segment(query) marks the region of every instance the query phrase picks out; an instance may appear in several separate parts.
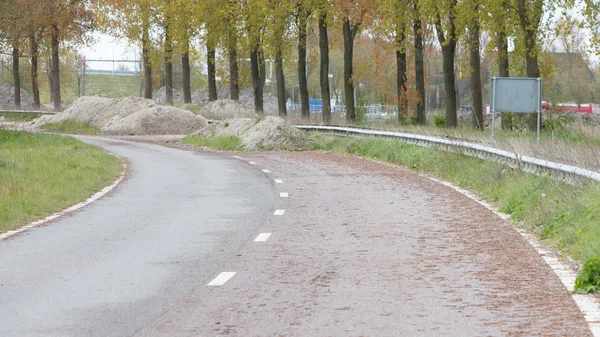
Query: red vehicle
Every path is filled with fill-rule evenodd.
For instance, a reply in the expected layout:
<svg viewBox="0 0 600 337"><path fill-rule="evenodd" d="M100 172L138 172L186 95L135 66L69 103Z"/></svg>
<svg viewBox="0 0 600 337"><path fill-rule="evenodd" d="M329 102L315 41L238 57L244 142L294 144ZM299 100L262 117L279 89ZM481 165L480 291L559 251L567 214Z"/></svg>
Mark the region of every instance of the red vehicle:
<svg viewBox="0 0 600 337"><path fill-rule="evenodd" d="M600 104L594 104L588 103L579 105L579 107L574 103L559 103L554 106L550 107L546 101L542 101L542 110L545 111L549 110L567 112L573 112L587 114L593 114L600 113ZM490 112L490 108L489 104L484 104L484 113L489 114Z"/></svg>
<svg viewBox="0 0 600 337"><path fill-rule="evenodd" d="M567 112L571 112L587 114L592 114L600 112L597 109L596 105L588 103L584 104L577 105L576 103L558 103L550 109L557 111Z"/></svg>

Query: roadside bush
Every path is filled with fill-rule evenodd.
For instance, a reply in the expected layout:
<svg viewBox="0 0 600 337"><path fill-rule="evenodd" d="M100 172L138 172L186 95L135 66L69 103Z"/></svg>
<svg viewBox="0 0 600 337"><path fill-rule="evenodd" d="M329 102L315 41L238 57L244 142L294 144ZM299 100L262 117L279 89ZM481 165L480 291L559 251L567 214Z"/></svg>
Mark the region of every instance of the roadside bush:
<svg viewBox="0 0 600 337"><path fill-rule="evenodd" d="M361 123L366 122L367 118L366 116L367 114L367 109L368 108L360 106L362 107L356 107L356 122L360 124Z"/></svg>
<svg viewBox="0 0 600 337"><path fill-rule="evenodd" d="M561 111L556 111L550 110L543 113L543 117L542 122L542 129L547 130L554 132L564 131L568 125L574 121L574 117L570 115Z"/></svg>
<svg viewBox="0 0 600 337"><path fill-rule="evenodd" d="M584 294L594 292L600 292L600 258L592 258L585 263L579 276L577 277L574 289L575 294L576 293Z"/></svg>
<svg viewBox="0 0 600 337"><path fill-rule="evenodd" d="M442 114L434 114L433 117L434 125L439 128L441 128L445 127L445 116Z"/></svg>

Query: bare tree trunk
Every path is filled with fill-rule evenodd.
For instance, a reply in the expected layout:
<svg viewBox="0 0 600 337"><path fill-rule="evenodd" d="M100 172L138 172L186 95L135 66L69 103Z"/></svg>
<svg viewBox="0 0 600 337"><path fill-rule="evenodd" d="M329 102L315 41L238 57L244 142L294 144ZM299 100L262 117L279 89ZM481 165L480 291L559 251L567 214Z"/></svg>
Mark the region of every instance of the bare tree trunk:
<svg viewBox="0 0 600 337"><path fill-rule="evenodd" d="M62 110L61 98L60 77L60 70L59 47L58 26L55 24L51 24L51 50L52 54L51 59L51 74L53 86L52 87L52 99L54 103L54 110L58 111Z"/></svg>
<svg viewBox="0 0 600 337"><path fill-rule="evenodd" d="M13 63L12 67L14 90L14 104L16 109L21 109L21 86L19 70L19 48L14 44L12 51L12 63Z"/></svg>
<svg viewBox="0 0 600 337"><path fill-rule="evenodd" d="M286 95L285 84L285 80L283 66L283 61L281 49L281 45L278 45L275 55L275 67L277 87L278 108L279 116L283 118L287 118Z"/></svg>
<svg viewBox="0 0 600 337"><path fill-rule="evenodd" d="M307 66L306 62L307 54L306 46L307 34L308 14L305 10L301 9L298 14L298 55L298 69L299 87L302 119L308 121L310 118L309 99L307 73Z"/></svg>
<svg viewBox="0 0 600 337"><path fill-rule="evenodd" d="M233 100L239 100L239 86L238 82L239 74L237 57L236 40L230 41L229 52L229 59L230 81L230 98Z"/></svg>
<svg viewBox="0 0 600 337"><path fill-rule="evenodd" d="M424 57L424 51L422 33L422 23L418 9L418 4L416 0L413 3L413 8L415 17L413 23L414 42L415 54L415 65L416 87L419 98L416 108L417 118L417 124L426 125L425 98L425 80Z"/></svg>
<svg viewBox="0 0 600 337"><path fill-rule="evenodd" d="M455 43L451 42L446 46L442 46L444 80L446 101L445 112L445 123L446 127L457 127L457 101L456 97L455 74L454 70L455 58Z"/></svg>
<svg viewBox="0 0 600 337"><path fill-rule="evenodd" d="M207 41L207 59L208 81L208 91L209 101L216 101L218 98L216 80L216 66L215 62L216 54L215 49L211 42Z"/></svg>
<svg viewBox="0 0 600 337"><path fill-rule="evenodd" d="M397 102L398 110L398 120L402 121L408 113L408 105L406 93L407 65L407 59L405 45L406 36L405 34L404 27L397 28L396 37L396 50L397 72L397 92L398 98Z"/></svg>
<svg viewBox="0 0 600 337"><path fill-rule="evenodd" d="M499 72L499 77L509 77L509 70L508 47L508 42L507 37L504 31L500 31L497 35L498 62ZM501 121L502 129L507 130L512 130L512 115L509 113L501 113ZM504 27L500 28L504 30Z"/></svg>
<svg viewBox="0 0 600 337"><path fill-rule="evenodd" d="M191 74L189 54L189 37L186 32L183 42L184 46L184 51L182 55L182 74L183 78L182 79L183 93L184 103L187 104L192 103L191 94Z"/></svg>
<svg viewBox="0 0 600 337"><path fill-rule="evenodd" d="M356 117L354 95L353 70L353 44L354 38L357 28L352 29L349 18L345 18L343 24L344 50L344 85L346 117L347 122L353 123L356 121Z"/></svg>
<svg viewBox="0 0 600 337"><path fill-rule="evenodd" d="M227 40L227 45L229 61L229 74L230 96L231 100L239 100L239 78L237 46L237 39L236 22L235 11L232 9L236 7L236 0L228 0L228 8L230 8L229 15L227 19L228 35Z"/></svg>
<svg viewBox="0 0 600 337"><path fill-rule="evenodd" d="M31 60L31 82L33 101L33 109L39 109L41 105L40 102L40 95L38 81L38 45L34 33L31 33L29 38L30 42Z"/></svg>
<svg viewBox="0 0 600 337"><path fill-rule="evenodd" d="M451 17L449 30L447 38L444 35L440 16L437 12L436 22L435 24L439 42L442 46L443 66L445 93L446 97L445 116L445 126L453 128L457 126L457 103L455 77L455 70L454 72L456 47L455 30L454 22Z"/></svg>
<svg viewBox="0 0 600 337"><path fill-rule="evenodd" d="M480 27L478 19L475 15L472 20L472 24L469 30L470 58L470 66L472 70L471 77L472 94L473 122L474 126L482 130L484 129L483 114L483 103L482 94L481 75L480 44L479 40L480 34ZM475 4L474 13L478 13L479 9L478 3Z"/></svg>
<svg viewBox="0 0 600 337"><path fill-rule="evenodd" d="M322 12L319 17L319 36L320 58L320 83L322 103L323 122L326 124L330 124L332 120L331 111L331 100L329 82L329 51L328 32L326 20L327 16L327 12Z"/></svg>
<svg viewBox="0 0 600 337"><path fill-rule="evenodd" d="M145 9L143 14L142 25L143 32L142 39L142 51L144 70L144 98L148 99L152 99L153 95L152 71L152 67L150 59L150 47L149 24L149 20L148 16L147 9Z"/></svg>
<svg viewBox="0 0 600 337"><path fill-rule="evenodd" d="M165 48L164 65L165 85L166 103L171 105L174 103L173 94L173 72L172 55L173 57L172 35L170 27L170 18L167 16L165 19L166 23L164 29L165 27Z"/></svg>
<svg viewBox="0 0 600 337"><path fill-rule="evenodd" d="M257 43L252 49L250 57L251 63L251 71L253 87L254 95L254 100L255 112L261 115L264 113L263 100L263 87L261 79L261 67L260 62L259 47Z"/></svg>

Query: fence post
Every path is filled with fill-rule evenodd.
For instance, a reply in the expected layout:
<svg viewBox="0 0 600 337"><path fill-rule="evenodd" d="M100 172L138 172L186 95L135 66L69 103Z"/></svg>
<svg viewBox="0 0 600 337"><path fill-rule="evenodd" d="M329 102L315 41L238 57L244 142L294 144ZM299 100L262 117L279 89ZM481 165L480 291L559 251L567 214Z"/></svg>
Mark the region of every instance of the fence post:
<svg viewBox="0 0 600 337"><path fill-rule="evenodd" d="M82 96L85 96L86 94L86 58L84 55L83 66L82 87Z"/></svg>

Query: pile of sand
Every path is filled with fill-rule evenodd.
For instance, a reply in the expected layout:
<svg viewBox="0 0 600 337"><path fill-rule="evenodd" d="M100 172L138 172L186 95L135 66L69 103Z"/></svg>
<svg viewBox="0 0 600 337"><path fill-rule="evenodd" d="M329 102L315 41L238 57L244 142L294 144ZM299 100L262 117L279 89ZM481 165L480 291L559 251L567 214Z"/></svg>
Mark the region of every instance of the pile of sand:
<svg viewBox="0 0 600 337"><path fill-rule="evenodd" d="M220 120L223 119L242 118L247 117L251 118L256 117L253 109L249 109L238 102L228 99L221 99L216 101L211 102L206 105L200 110L199 114L209 119L216 119Z"/></svg>
<svg viewBox="0 0 600 337"><path fill-rule="evenodd" d="M15 89L12 85L6 84L0 84L0 108L14 108L14 95ZM29 92L21 87L20 93L21 103L22 108L30 108L33 104L33 99Z"/></svg>
<svg viewBox="0 0 600 337"><path fill-rule="evenodd" d="M250 151L265 150L291 150L304 149L309 146L309 141L305 134L287 123L286 121L278 117L268 116L262 119L248 118L244 118L225 120L211 125L202 130L201 134L206 137L235 136L239 137L245 149Z"/></svg>
<svg viewBox="0 0 600 337"><path fill-rule="evenodd" d="M31 123L34 128L38 128L42 125L50 123L59 123L69 120L81 123L88 123L99 128L103 134L120 135L155 135L188 134L203 128L207 125L207 121L203 117L195 115L189 111L168 106L160 106L151 100L135 97L130 97L118 99L114 99L95 97L81 97L69 108L63 112L50 116L44 116Z"/></svg>

